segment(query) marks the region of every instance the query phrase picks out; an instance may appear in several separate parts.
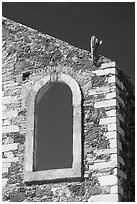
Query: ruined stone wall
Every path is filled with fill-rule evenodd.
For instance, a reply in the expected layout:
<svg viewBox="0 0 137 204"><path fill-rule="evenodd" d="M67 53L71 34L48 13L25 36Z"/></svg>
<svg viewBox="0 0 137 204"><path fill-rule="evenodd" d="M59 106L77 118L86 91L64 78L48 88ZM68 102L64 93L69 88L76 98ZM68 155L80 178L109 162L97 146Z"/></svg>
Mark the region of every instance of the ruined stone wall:
<svg viewBox="0 0 137 204"><path fill-rule="evenodd" d="M93 56L87 51L79 49L48 35L44 35L34 30L4 18L3 21L3 70L2 81L3 79L2 94L3 112L2 119L3 125L2 130L3 134L2 138L3 166L2 164L3 178L3 201L11 201L15 202L20 201L83 201L129 201L133 200L133 180L134 154L131 150L134 143L134 136L131 132L134 128L134 98L131 83L127 77L118 69L115 63L104 57L100 56L96 65L93 64ZM34 183L31 185L24 183L24 158L26 130L26 96L32 86L39 80L54 72L69 75L77 81L82 91L82 128L83 164L83 178L79 181L67 181L53 182L42 184Z"/></svg>

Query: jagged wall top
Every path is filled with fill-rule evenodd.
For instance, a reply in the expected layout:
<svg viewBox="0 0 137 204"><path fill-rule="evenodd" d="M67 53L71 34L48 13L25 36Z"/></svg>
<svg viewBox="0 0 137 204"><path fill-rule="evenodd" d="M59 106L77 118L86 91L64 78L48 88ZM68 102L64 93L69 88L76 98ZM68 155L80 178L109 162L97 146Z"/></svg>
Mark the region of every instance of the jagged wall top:
<svg viewBox="0 0 137 204"><path fill-rule="evenodd" d="M30 68L35 68L36 70L41 69L48 66L56 66L59 64L65 67L68 63L75 69L92 69L94 65L93 58L93 53L88 51L77 48L67 43L46 34L41 33L36 30L15 22L4 17L2 25L3 29L3 49L7 57L11 56L11 55L15 57L16 61L16 65L14 67L14 74L24 71L25 67ZM95 66L100 66L101 63L111 61L105 57L99 56L98 61L100 63L96 63ZM23 65L17 66L18 63Z"/></svg>

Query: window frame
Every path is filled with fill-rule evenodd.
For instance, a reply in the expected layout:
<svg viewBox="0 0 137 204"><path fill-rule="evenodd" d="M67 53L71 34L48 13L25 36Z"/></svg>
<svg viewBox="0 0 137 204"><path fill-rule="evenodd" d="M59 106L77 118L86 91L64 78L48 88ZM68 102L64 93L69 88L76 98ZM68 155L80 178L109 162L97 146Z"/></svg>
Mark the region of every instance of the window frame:
<svg viewBox="0 0 137 204"><path fill-rule="evenodd" d="M58 74L57 81L59 82L63 82L68 85L72 92L73 117L73 157L72 168L56 169L37 171L33 171L34 155L34 140L35 132L34 125L35 103L35 99L38 92L46 83L48 87L48 82L52 81L52 77L49 75L44 77L34 84L29 92L27 96L26 103L27 107L26 122L26 131L25 152L25 156L24 177L24 182L39 181L47 181L59 179L80 178L82 175L82 168L81 164L82 158L82 146L81 141L82 143L81 134L81 91L79 86L77 82L71 77L65 74Z"/></svg>

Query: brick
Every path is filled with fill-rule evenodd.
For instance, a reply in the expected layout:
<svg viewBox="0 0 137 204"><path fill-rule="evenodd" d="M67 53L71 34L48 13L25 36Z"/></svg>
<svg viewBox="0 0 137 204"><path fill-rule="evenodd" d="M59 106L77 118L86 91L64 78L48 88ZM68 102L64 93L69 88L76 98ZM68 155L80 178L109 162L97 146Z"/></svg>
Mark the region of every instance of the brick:
<svg viewBox="0 0 137 204"><path fill-rule="evenodd" d="M5 111L6 110L6 106L2 105L2 111Z"/></svg>
<svg viewBox="0 0 137 204"><path fill-rule="evenodd" d="M117 163L118 159L118 155L116 154L112 154L111 157L111 161L115 162L116 161Z"/></svg>
<svg viewBox="0 0 137 204"><path fill-rule="evenodd" d="M117 148L112 148L114 149L102 149L94 151L95 154L96 152L96 156L99 156L105 154L112 154L117 153Z"/></svg>
<svg viewBox="0 0 137 204"><path fill-rule="evenodd" d="M108 131L110 132L106 132L105 135L108 139L115 139L116 141L117 137L117 131Z"/></svg>
<svg viewBox="0 0 137 204"><path fill-rule="evenodd" d="M10 124L10 120L2 120L3 122L3 126L11 125Z"/></svg>
<svg viewBox="0 0 137 204"><path fill-rule="evenodd" d="M90 95L94 95L105 94L111 91L115 91L116 89L116 87L100 87L93 89L89 90L88 94Z"/></svg>
<svg viewBox="0 0 137 204"><path fill-rule="evenodd" d="M115 83L116 83L116 76L114 75L108 78L108 84Z"/></svg>
<svg viewBox="0 0 137 204"><path fill-rule="evenodd" d="M84 178L88 178L87 179L89 178L89 174L88 173L84 173Z"/></svg>
<svg viewBox="0 0 137 204"><path fill-rule="evenodd" d="M13 158L14 156L12 152L10 151L6 151L8 152L4 152L4 154L6 157L7 158Z"/></svg>
<svg viewBox="0 0 137 204"><path fill-rule="evenodd" d="M110 147L111 148L117 148L117 139L109 139Z"/></svg>
<svg viewBox="0 0 137 204"><path fill-rule="evenodd" d="M118 75L118 73L116 69L117 68L109 68L111 69L97 70L91 72L99 76L101 76L105 75L112 74Z"/></svg>
<svg viewBox="0 0 137 204"><path fill-rule="evenodd" d="M2 163L2 168L9 168L11 166L11 162L7 162L9 163Z"/></svg>
<svg viewBox="0 0 137 204"><path fill-rule="evenodd" d="M12 125L10 126L6 126L2 127L2 133L6 133L15 132L19 132L19 127L16 125Z"/></svg>
<svg viewBox="0 0 137 204"><path fill-rule="evenodd" d="M119 104L118 104L116 99L113 99L109 100L105 100L103 101L95 102L94 107L95 108L110 107L115 106L119 107Z"/></svg>
<svg viewBox="0 0 137 204"><path fill-rule="evenodd" d="M3 113L2 115L2 119L7 119L7 118L11 119L17 117L18 113L17 110L11 110L13 111L8 111Z"/></svg>
<svg viewBox="0 0 137 204"><path fill-rule="evenodd" d="M8 180L7 178L3 178L2 181L2 188L5 187L6 184Z"/></svg>
<svg viewBox="0 0 137 204"><path fill-rule="evenodd" d="M117 129L117 124L115 123L111 124L109 124L108 127L108 131L116 131Z"/></svg>
<svg viewBox="0 0 137 204"><path fill-rule="evenodd" d="M8 104L16 102L16 98L14 97L9 96L6 96L2 97L2 102L3 106L4 104Z"/></svg>
<svg viewBox="0 0 137 204"><path fill-rule="evenodd" d="M110 148L119 148L117 149L122 150L122 145L120 141L116 139L111 139L109 140L110 144Z"/></svg>
<svg viewBox="0 0 137 204"><path fill-rule="evenodd" d="M8 168L7 167L3 168L2 166L2 173L8 173Z"/></svg>
<svg viewBox="0 0 137 204"><path fill-rule="evenodd" d="M22 81L22 76L21 75L17 75L16 74L15 79L17 83L21 83Z"/></svg>
<svg viewBox="0 0 137 204"><path fill-rule="evenodd" d="M118 194L108 194L104 195L100 194L102 195L97 195L91 196L88 200L88 202L118 202L119 197Z"/></svg>
<svg viewBox="0 0 137 204"><path fill-rule="evenodd" d="M107 100L114 98L116 98L116 91L114 91L114 92L106 94L105 98L106 100L109 99Z"/></svg>
<svg viewBox="0 0 137 204"><path fill-rule="evenodd" d="M103 161L99 163L95 163L94 165L90 165L89 163L89 170L98 170L108 168L117 167L117 163L115 162L110 162L112 161L106 162Z"/></svg>
<svg viewBox="0 0 137 204"><path fill-rule="evenodd" d="M125 165L124 161L122 157L116 154L112 154L111 157L111 161L114 162L118 162L125 166Z"/></svg>
<svg viewBox="0 0 137 204"><path fill-rule="evenodd" d="M18 157L13 157L9 158L6 158L2 159L2 161L3 163L16 162L18 161Z"/></svg>
<svg viewBox="0 0 137 204"><path fill-rule="evenodd" d="M3 85L15 83L14 82L13 80L8 80L6 81L5 81L2 83Z"/></svg>
<svg viewBox="0 0 137 204"><path fill-rule="evenodd" d="M117 67L116 62L112 61L114 62L104 63L102 64L101 67L103 69L111 67Z"/></svg>
<svg viewBox="0 0 137 204"><path fill-rule="evenodd" d="M107 117L109 118L104 118L100 119L99 125L106 125L107 124L116 123L117 118L115 117Z"/></svg>
<svg viewBox="0 0 137 204"><path fill-rule="evenodd" d="M110 194L118 194L123 195L124 193L123 188L122 187L118 185L113 185L115 186L112 186L110 190Z"/></svg>
<svg viewBox="0 0 137 204"><path fill-rule="evenodd" d="M101 186L110 185L114 185L118 183L118 179L117 176L113 175L106 175L108 176L104 176L98 177L99 182Z"/></svg>
<svg viewBox="0 0 137 204"><path fill-rule="evenodd" d="M12 81L8 83L4 83L4 89L10 88L10 89L19 85L17 84L19 83Z"/></svg>
<svg viewBox="0 0 137 204"><path fill-rule="evenodd" d="M123 90L124 86L123 88L123 83L119 80L117 76L112 76L108 78L108 84L115 83Z"/></svg>
<svg viewBox="0 0 137 204"><path fill-rule="evenodd" d="M20 143L14 143L12 144L2 145L2 152L11 151L12 150L16 150L18 148L18 144Z"/></svg>
<svg viewBox="0 0 137 204"><path fill-rule="evenodd" d="M109 111L106 111L106 115L109 117L116 116L116 109L113 109Z"/></svg>
<svg viewBox="0 0 137 204"><path fill-rule="evenodd" d="M126 179L127 179L127 175L121 170L117 168L116 167L113 171L113 174L123 178Z"/></svg>
<svg viewBox="0 0 137 204"><path fill-rule="evenodd" d="M118 125L120 124L113 123L112 124L108 124L108 131L118 131L123 137L125 134L125 133L123 129Z"/></svg>

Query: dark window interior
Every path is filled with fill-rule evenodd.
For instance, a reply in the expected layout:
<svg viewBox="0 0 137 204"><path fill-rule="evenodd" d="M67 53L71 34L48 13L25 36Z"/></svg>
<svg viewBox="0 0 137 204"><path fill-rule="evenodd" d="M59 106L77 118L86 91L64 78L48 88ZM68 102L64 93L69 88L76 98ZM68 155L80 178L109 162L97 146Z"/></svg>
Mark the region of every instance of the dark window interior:
<svg viewBox="0 0 137 204"><path fill-rule="evenodd" d="M72 93L69 87L64 83L52 82L47 85L43 86L38 93L36 98L35 105L35 145L34 150L35 148L34 155L34 171L46 170L53 169L72 168L73 152L73 114L72 97Z"/></svg>

